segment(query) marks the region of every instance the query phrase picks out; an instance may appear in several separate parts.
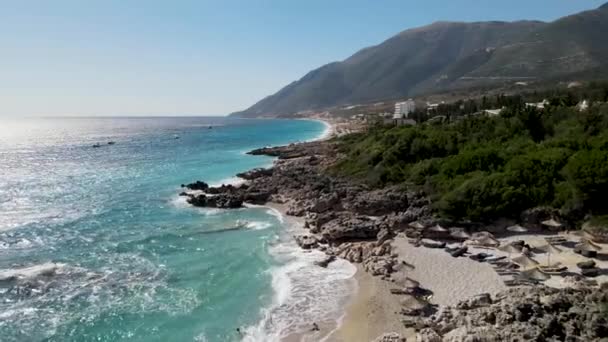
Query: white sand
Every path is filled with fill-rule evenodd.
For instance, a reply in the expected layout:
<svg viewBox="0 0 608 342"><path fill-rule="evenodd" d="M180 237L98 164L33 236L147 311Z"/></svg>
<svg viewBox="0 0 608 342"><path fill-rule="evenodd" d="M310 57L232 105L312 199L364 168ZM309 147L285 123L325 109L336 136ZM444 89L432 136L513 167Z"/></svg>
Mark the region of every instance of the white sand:
<svg viewBox="0 0 608 342"><path fill-rule="evenodd" d="M442 249L434 249L422 247L415 247L408 242L407 238L398 236L395 240L393 246L399 255L399 259L414 267L407 271L407 276L419 282L421 287L431 290L434 294L431 300L432 303L442 305L452 305L476 295L484 293L494 294L507 288L490 264L476 262L468 258L454 258Z"/></svg>

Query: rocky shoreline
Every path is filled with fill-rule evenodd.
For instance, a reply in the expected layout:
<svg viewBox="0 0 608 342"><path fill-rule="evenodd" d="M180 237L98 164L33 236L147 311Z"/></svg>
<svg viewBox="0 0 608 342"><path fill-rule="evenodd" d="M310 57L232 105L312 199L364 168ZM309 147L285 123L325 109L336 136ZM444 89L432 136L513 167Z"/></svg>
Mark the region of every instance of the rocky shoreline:
<svg viewBox="0 0 608 342"><path fill-rule="evenodd" d="M459 242L481 228L480 224L465 222L447 222L432 215L429 198L423 193L396 186L382 189L374 189L332 175L327 169L341 157L333 141L316 141L277 147L255 149L248 154L273 156L278 158L272 168L251 170L237 175L248 182L237 186L227 185L212 187L201 181L182 186L188 190L181 193L194 206L229 209L241 207L247 203L261 205L272 202L287 206L286 214L303 218L309 233L293 237L301 248L322 250L329 256L318 264L324 268L337 257L362 265L366 272L381 279L401 284L404 271L409 265L400 258L393 243L397 236L408 239L415 244L431 248L446 248L445 240ZM608 324L603 316L598 316L598 311L586 311L594 323L589 328L585 322L568 323L574 314L560 311L581 307L574 301L608 302L608 295L603 287L596 297L588 287L563 293L572 296L572 305L546 307L538 303L526 318L539 318L527 323L530 327L521 325L521 317L517 316L519 301L535 298L559 298L563 291L541 287L534 288L534 292L510 293L518 289L512 289L493 297L489 295L471 299L474 303L460 304L454 308L446 307L429 311L429 305L416 305L421 294L408 293L406 287L395 295L412 295L413 308L403 311L405 325L416 329L418 341L470 341L518 340L550 340L555 336L575 341L608 336ZM567 218L560 218L557 211L537 207L522 214L521 223L540 229L542 221L558 218L567 224ZM503 234L507 226L514 222L498 222L490 226L485 225L482 229ZM467 252L466 246L448 251L453 257L458 257ZM394 335L379 337L379 341L397 341L403 339ZM441 225L463 227L449 230L441 228ZM432 226L440 227L436 229L421 229ZM501 315L513 318L501 320ZM582 328L593 330L582 332ZM463 331L460 327L468 324ZM507 328L496 329L499 325Z"/></svg>
<svg viewBox="0 0 608 342"><path fill-rule="evenodd" d="M395 188L373 189L328 175L326 168L338 159L336 146L326 140L286 146L253 150L249 154L274 156L278 158L272 169L255 169L237 175L248 181L240 186L226 185L212 187L201 181L182 186L195 192L181 192L193 206L228 209L241 207L247 203L261 205L271 201L288 206L287 214L304 218L309 234L294 237L303 249L320 249L330 256L339 257L355 263L362 263L371 274L388 277L396 265L396 255L392 254L390 243L395 234L406 229L409 222L419 220L431 221L429 201L422 193Z"/></svg>

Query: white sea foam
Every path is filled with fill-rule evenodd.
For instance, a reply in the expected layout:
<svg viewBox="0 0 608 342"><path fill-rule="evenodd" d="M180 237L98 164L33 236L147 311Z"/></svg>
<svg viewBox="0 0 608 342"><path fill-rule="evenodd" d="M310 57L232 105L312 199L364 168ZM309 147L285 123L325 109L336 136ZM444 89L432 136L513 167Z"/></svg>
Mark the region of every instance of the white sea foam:
<svg viewBox="0 0 608 342"><path fill-rule="evenodd" d="M0 270L0 281L3 281L17 279L31 279L39 276L48 275L52 275L57 271L65 266L65 264L48 262L42 264L21 268L10 269Z"/></svg>
<svg viewBox="0 0 608 342"><path fill-rule="evenodd" d="M257 221L251 221L253 222L249 222L245 225L247 229L256 230L261 230L266 229L272 227L272 223L271 222Z"/></svg>
<svg viewBox="0 0 608 342"><path fill-rule="evenodd" d="M327 121L315 119L305 119L308 120L317 121L323 124L324 125L324 129L319 136L316 137L308 140L308 142L320 140L323 140L329 138L333 132L333 126L329 123Z"/></svg>
<svg viewBox="0 0 608 342"><path fill-rule="evenodd" d="M183 209L196 210L202 214L202 215L207 216L216 215L222 212L222 209L213 208L209 208L195 207L187 202L187 198L188 197L184 196L175 195L170 198L169 203L174 207L179 209ZM190 194L201 194L204 192L197 190L185 191Z"/></svg>
<svg viewBox="0 0 608 342"><path fill-rule="evenodd" d="M346 261L339 259L332 263L326 269L313 264L326 256L320 251L305 251L297 246L289 234L285 234L279 243L271 248L270 252L281 265L271 269L274 297L270 306L262 310L262 319L257 325L249 327L245 330L246 335L243 341L279 341L292 334L309 330L312 322L340 321L343 313L343 308L356 285L353 278L357 268Z"/></svg>
<svg viewBox="0 0 608 342"><path fill-rule="evenodd" d="M222 185L230 185L237 186L245 183L247 181L244 179L239 177L233 176L235 177L231 177L223 179L217 182L211 183L210 186L213 187L218 187Z"/></svg>

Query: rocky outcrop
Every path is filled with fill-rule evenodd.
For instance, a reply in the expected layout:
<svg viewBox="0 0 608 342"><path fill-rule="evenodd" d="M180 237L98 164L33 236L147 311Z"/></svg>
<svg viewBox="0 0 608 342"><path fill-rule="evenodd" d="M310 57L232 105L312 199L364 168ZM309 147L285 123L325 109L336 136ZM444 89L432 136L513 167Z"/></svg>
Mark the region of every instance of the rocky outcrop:
<svg viewBox="0 0 608 342"><path fill-rule="evenodd" d="M586 287L559 289L545 287L517 288L500 293L493 298L486 294L478 296L452 307L444 308L431 317L420 319L414 324L418 330L417 341L572 341L596 341L608 337L608 318L605 313L605 308L608 303L608 289L604 286L599 289Z"/></svg>
<svg viewBox="0 0 608 342"><path fill-rule="evenodd" d="M210 186L206 183L201 181L196 181L196 182L185 185L183 184L181 185L182 189L184 187L191 190L200 190L204 191L208 189L209 187Z"/></svg>
<svg viewBox="0 0 608 342"><path fill-rule="evenodd" d="M324 239L330 241L340 241L365 240L374 239L380 231L380 225L378 221L364 216L349 216L347 217L343 217L330 221L322 226L322 229L321 233Z"/></svg>
<svg viewBox="0 0 608 342"><path fill-rule="evenodd" d="M205 207L225 209L234 209L242 207L243 203L243 200L240 196L228 194L219 194L215 196L209 196L202 194L198 195L190 195L187 202L195 206L200 207Z"/></svg>
<svg viewBox="0 0 608 342"><path fill-rule="evenodd" d="M246 180L251 180L256 179L261 177L265 177L272 176L273 172L273 168L257 168L241 173L237 173L236 177L242 178Z"/></svg>
<svg viewBox="0 0 608 342"><path fill-rule="evenodd" d="M370 189L366 186L333 176L325 170L337 160L339 152L331 142L313 142L279 147L265 148L254 150L250 154L261 154L274 156L279 158L272 169L255 169L237 175L249 181L241 185L222 185L218 187L211 187L201 181L192 184L192 189L202 190L204 194L185 194L192 205L220 208L237 208L246 203L263 204L269 201L281 202L287 206L287 214L305 218L305 226L311 233L294 237L299 246L305 249L317 248L323 250L332 257L340 257L355 263L361 263L370 274L389 278L398 262L389 245L395 235L406 228L408 223L417 220L430 221L427 217L430 213L429 201L421 192L395 187L383 189Z"/></svg>
<svg viewBox="0 0 608 342"><path fill-rule="evenodd" d="M306 249L311 249L317 247L319 243L319 240L313 235L299 235L294 237L296 242L301 248Z"/></svg>
<svg viewBox="0 0 608 342"><path fill-rule="evenodd" d="M408 199L407 192L405 191L394 188L388 188L386 189L382 189L370 191L364 191L358 192L354 198L346 203L348 203L347 209L361 215L378 216L408 210Z"/></svg>

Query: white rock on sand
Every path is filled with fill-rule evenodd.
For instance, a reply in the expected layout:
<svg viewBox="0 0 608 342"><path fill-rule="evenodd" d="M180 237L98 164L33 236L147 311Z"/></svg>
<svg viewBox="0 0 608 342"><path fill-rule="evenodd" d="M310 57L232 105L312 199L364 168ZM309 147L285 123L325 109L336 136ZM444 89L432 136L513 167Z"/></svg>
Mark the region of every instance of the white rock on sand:
<svg viewBox="0 0 608 342"><path fill-rule="evenodd" d="M416 247L410 244L406 238L398 237L394 240L393 245L401 260L414 267L407 270L407 276L419 282L421 287L431 290L434 294L431 300L432 303L442 305L454 305L461 301L482 293L494 294L506 289L506 287L501 279L489 264L477 262L467 258L455 258L441 249L432 249L421 247Z"/></svg>

